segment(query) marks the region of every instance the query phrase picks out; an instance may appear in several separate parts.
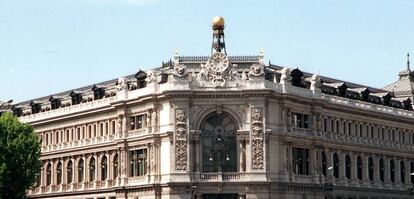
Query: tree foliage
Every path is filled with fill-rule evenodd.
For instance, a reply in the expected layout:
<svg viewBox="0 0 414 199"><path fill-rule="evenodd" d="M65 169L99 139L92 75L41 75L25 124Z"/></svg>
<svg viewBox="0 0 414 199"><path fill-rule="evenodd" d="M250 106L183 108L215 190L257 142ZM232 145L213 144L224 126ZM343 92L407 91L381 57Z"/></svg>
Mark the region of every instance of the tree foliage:
<svg viewBox="0 0 414 199"><path fill-rule="evenodd" d="M26 190L34 185L41 166L40 155L40 141L33 128L27 124L20 123L20 121L13 115L9 113L4 113L0 118L0 198L8 199L19 198L26 198Z"/></svg>

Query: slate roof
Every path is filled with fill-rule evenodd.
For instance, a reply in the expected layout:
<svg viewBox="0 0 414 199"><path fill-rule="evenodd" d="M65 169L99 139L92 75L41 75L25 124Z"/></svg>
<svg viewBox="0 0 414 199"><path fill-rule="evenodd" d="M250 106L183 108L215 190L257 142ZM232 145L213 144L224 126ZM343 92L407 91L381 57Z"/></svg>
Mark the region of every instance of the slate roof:
<svg viewBox="0 0 414 199"><path fill-rule="evenodd" d="M414 95L414 72L408 69L407 70L400 72L398 80L384 87L383 86L383 90L386 90L390 92L393 92L396 97L410 97L413 101Z"/></svg>

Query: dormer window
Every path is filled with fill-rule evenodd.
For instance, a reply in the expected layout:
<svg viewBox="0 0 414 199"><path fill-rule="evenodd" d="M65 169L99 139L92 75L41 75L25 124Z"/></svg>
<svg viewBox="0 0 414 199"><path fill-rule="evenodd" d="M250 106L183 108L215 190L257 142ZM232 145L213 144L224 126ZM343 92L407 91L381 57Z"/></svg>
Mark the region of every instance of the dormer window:
<svg viewBox="0 0 414 199"><path fill-rule="evenodd" d="M98 100L103 98L105 95L105 89L102 87L95 85L92 89L94 93L94 100Z"/></svg>
<svg viewBox="0 0 414 199"><path fill-rule="evenodd" d="M49 100L51 104L51 108L52 110L57 109L61 107L61 99L59 98L53 97L52 96Z"/></svg>
<svg viewBox="0 0 414 199"><path fill-rule="evenodd" d="M22 116L22 112L23 113L21 108L13 108L13 114L18 117Z"/></svg>
<svg viewBox="0 0 414 199"><path fill-rule="evenodd" d="M291 73L292 81L292 85L298 87L304 87L303 82L302 84L303 74L299 69L294 69L294 71L293 69Z"/></svg>
<svg viewBox="0 0 414 199"><path fill-rule="evenodd" d="M80 104L82 101L82 97L81 93L78 93L74 91L72 91L70 95L71 97L71 104L73 105Z"/></svg>
<svg viewBox="0 0 414 199"><path fill-rule="evenodd" d="M37 103L33 103L32 101L31 106L31 110L32 114L35 114L40 112L41 110L41 105Z"/></svg>
<svg viewBox="0 0 414 199"><path fill-rule="evenodd" d="M145 72L140 70L140 71L137 72L135 76L135 77L137 80L137 86L138 90L139 88L143 88L146 87L146 83L145 78L146 80L147 74Z"/></svg>

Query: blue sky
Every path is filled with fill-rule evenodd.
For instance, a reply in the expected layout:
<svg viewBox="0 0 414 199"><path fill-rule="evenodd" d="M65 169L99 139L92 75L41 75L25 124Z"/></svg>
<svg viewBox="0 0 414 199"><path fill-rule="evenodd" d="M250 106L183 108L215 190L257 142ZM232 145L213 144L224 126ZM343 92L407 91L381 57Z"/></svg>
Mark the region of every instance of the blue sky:
<svg viewBox="0 0 414 199"><path fill-rule="evenodd" d="M407 50L414 54L414 1L409 0L401 1L378 0L296 1L241 1L230 0L224 1L122 0L0 0L0 100L13 99L17 102L32 99L134 73L140 69L147 69L159 66L163 60L167 61L173 56L175 49L179 49L180 55L209 55L211 42L211 20L213 16L220 15L226 18L226 40L228 55L256 55L262 48L265 53L265 58L273 63L294 68L298 67L305 71L375 87L382 87L397 79L398 72L404 69Z"/></svg>

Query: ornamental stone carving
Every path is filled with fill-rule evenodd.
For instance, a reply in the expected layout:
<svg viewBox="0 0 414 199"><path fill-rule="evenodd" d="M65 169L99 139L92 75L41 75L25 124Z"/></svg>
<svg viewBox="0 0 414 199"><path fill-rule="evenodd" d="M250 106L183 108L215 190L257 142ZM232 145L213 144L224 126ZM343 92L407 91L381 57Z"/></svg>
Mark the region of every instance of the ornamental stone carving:
<svg viewBox="0 0 414 199"><path fill-rule="evenodd" d="M173 75L175 79L185 79L185 77L187 77L188 72L186 66L184 65L176 65L178 66L174 66L174 70Z"/></svg>
<svg viewBox="0 0 414 199"><path fill-rule="evenodd" d="M252 110L251 108L251 128L252 150L252 168L255 169L263 169L264 167L264 149L263 142L264 138L263 123L263 117L262 110L257 108L253 108Z"/></svg>
<svg viewBox="0 0 414 199"><path fill-rule="evenodd" d="M315 74L313 75L312 76L310 80L311 85L310 86L310 90L315 91L320 91L320 88L321 84L319 75Z"/></svg>
<svg viewBox="0 0 414 199"><path fill-rule="evenodd" d="M176 109L175 115L176 123L175 145L176 151L176 170L186 170L188 169L187 164L188 160L187 159L187 147L188 143L187 138L187 132L186 115L184 110L180 109Z"/></svg>
<svg viewBox="0 0 414 199"><path fill-rule="evenodd" d="M118 91L123 91L127 89L127 79L125 78L118 78L116 87Z"/></svg>
<svg viewBox="0 0 414 199"><path fill-rule="evenodd" d="M147 76L145 80L147 83L148 84L155 83L157 78L156 79L156 75L154 71L148 71L147 74Z"/></svg>
<svg viewBox="0 0 414 199"><path fill-rule="evenodd" d="M210 83L214 87L223 87L226 85L226 81L229 80L229 81L238 80L240 77L237 71L232 71L232 67L236 67L236 65L230 64L228 57L224 53L220 52L214 52L210 57L205 64L201 64L201 71L197 74L196 79L199 83L199 86L205 86Z"/></svg>
<svg viewBox="0 0 414 199"><path fill-rule="evenodd" d="M264 76L264 66L260 64L253 64L250 68L250 70L248 74L249 78L249 79L253 79L255 78Z"/></svg>
<svg viewBox="0 0 414 199"><path fill-rule="evenodd" d="M281 75L280 84L288 84L289 81L290 83L291 79L291 72L289 68L286 67L281 70Z"/></svg>

